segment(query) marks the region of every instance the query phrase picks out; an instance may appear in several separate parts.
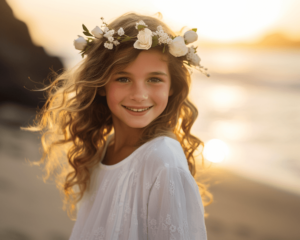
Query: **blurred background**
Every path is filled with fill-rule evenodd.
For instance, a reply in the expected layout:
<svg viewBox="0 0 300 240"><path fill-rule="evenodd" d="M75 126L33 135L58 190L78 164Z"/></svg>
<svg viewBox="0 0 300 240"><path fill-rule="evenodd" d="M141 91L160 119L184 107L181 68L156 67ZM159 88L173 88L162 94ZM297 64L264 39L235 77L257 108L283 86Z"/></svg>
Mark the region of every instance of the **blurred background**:
<svg viewBox="0 0 300 240"><path fill-rule="evenodd" d="M198 171L198 180L210 184L209 189L214 197L214 202L205 209L209 216L206 220L208 240L237 240L241 239L274 240L300 240L300 234L300 31L300 0L232 0L186 1L132 0L128 1L114 0L54 0L50 1L32 0L0 0L0 6L0 165L0 239L17 240L45 239L50 240L64 240L69 238L74 222L68 219L67 214L63 211L60 196L53 183L44 184L42 180L42 171L37 167L30 167L25 160L38 161L41 155L39 135L19 130L21 126L27 126L32 120L37 109L42 107L45 101L43 93L29 90L43 87L51 68L59 72L73 66L81 61L81 57L73 46L73 41L82 31L81 24L84 23L90 30L101 25L100 16L108 22L126 12L132 11L143 14L152 15L160 11L163 15L163 20L175 31L179 31L184 25L188 28L198 28L198 53L211 76L207 78L194 70L190 98L198 106L199 115L192 132L207 144L204 150L205 159L205 169Z"/></svg>

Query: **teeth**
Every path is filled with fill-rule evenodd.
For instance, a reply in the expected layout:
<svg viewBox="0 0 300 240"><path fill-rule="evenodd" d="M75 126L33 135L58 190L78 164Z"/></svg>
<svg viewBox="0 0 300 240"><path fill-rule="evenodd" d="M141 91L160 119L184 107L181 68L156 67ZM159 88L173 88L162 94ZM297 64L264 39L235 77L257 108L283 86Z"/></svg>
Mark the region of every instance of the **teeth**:
<svg viewBox="0 0 300 240"><path fill-rule="evenodd" d="M145 111L151 108L152 107L141 109L135 109L123 106L126 108L132 111L139 112Z"/></svg>

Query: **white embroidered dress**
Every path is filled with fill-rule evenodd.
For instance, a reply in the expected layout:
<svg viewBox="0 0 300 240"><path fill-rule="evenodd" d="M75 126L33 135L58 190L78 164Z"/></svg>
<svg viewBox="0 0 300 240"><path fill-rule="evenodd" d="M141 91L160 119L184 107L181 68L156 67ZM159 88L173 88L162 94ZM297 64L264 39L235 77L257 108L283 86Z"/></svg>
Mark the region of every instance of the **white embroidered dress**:
<svg viewBox="0 0 300 240"><path fill-rule="evenodd" d="M90 191L85 193L80 203L76 222L73 228L70 240L150 240L154 239L161 240L206 240L207 236L204 218L204 210L197 185L188 168L186 158L179 142L169 137L163 136L154 139L142 145L129 156L115 165L105 165L100 162L92 174ZM107 141L106 148L112 138L111 134ZM103 150L101 161L105 155Z"/></svg>

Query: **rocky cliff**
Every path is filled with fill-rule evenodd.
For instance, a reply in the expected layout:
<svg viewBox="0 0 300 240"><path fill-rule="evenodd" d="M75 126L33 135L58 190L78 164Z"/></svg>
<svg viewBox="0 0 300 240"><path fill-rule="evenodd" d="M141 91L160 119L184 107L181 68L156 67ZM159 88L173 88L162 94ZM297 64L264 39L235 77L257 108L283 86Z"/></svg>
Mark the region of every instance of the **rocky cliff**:
<svg viewBox="0 0 300 240"><path fill-rule="evenodd" d="M29 106L34 108L38 106L40 107L45 103L44 92L35 92L30 90L43 88L43 83L47 83L47 77L50 72L49 68L52 68L57 71L63 68L62 63L59 58L47 55L43 48L33 44L27 27L25 23L15 18L12 10L5 0L1 0L0 3L0 104L4 102L13 102Z"/></svg>

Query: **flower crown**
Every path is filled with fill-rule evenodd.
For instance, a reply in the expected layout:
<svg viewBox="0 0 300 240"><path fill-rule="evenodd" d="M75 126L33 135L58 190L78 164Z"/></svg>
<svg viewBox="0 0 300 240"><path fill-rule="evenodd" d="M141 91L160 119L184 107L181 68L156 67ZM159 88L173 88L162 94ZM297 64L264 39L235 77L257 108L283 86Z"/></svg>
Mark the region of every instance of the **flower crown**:
<svg viewBox="0 0 300 240"><path fill-rule="evenodd" d="M104 47L111 50L116 46L123 42L135 40L133 47L137 49L147 50L158 45L163 45L163 54L167 45L169 53L175 57L181 57L185 55L186 59L184 63L191 67L194 67L199 70L203 73L208 77L210 76L206 72L207 69L200 65L200 58L197 54L197 47L192 46L188 47L185 45L195 42L198 38L197 32L197 28L194 28L184 33L184 36L179 36L173 37L164 32L163 28L159 25L157 28L157 31L153 32L149 29L147 25L141 20L137 22L135 27L138 31L137 36L131 37L126 35L123 28L121 26L117 32L113 29L109 29L107 23L105 23L101 17L102 23L101 28L97 26L90 32L84 24L82 24L83 30L83 34L88 37L86 39L78 34L78 39L74 40L74 45L77 50L81 50L80 54L83 57L91 46L93 41L104 37L108 40L104 43Z"/></svg>

